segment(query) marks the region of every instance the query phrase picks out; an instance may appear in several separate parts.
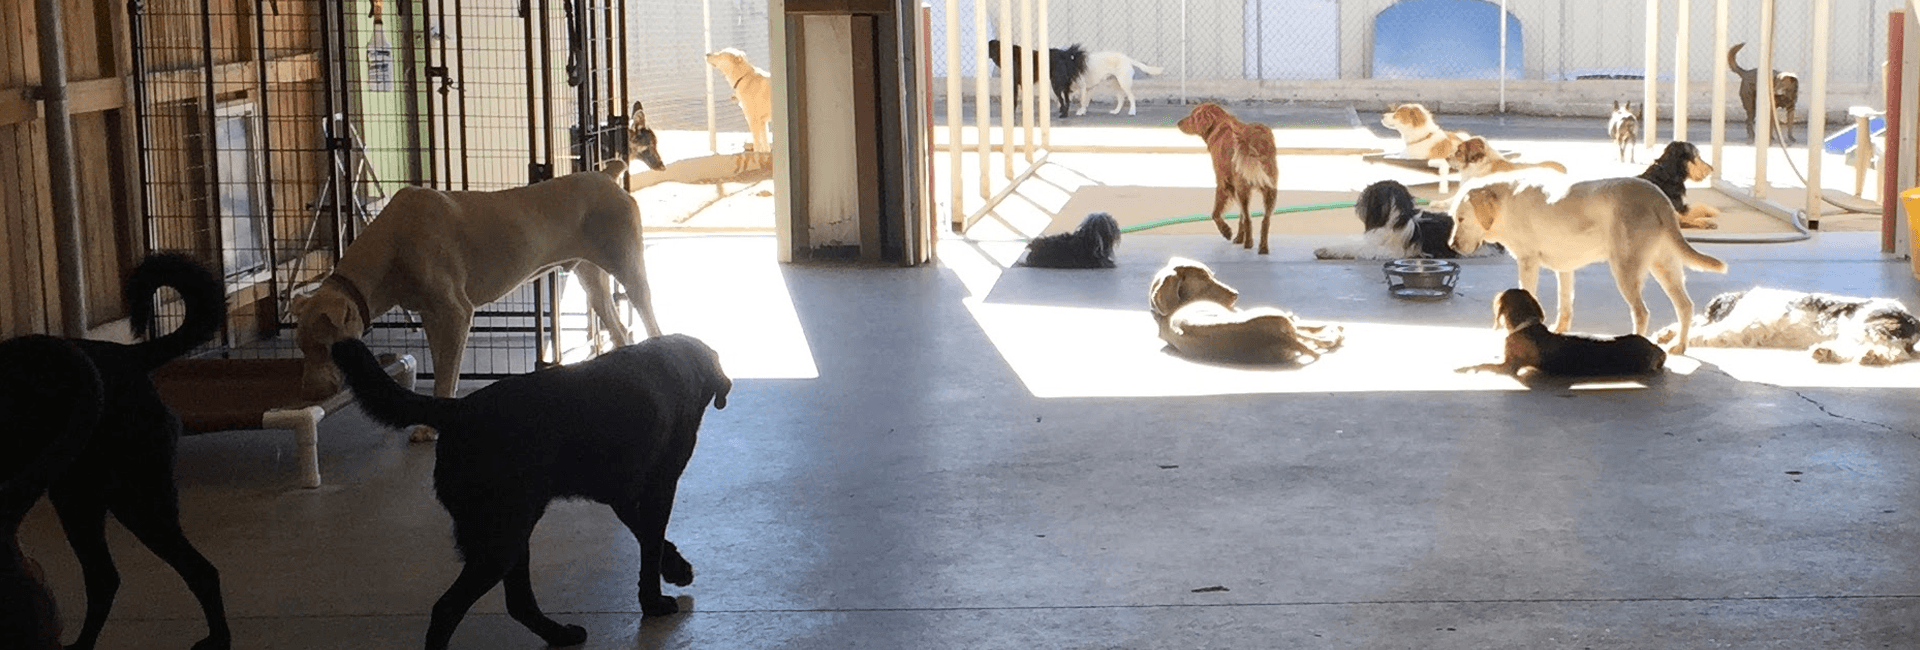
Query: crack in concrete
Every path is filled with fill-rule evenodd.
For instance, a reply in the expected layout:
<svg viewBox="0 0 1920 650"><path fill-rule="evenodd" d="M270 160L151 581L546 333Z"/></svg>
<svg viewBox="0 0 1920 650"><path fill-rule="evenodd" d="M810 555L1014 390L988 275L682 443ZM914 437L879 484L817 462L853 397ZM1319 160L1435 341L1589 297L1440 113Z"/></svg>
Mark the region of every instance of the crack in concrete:
<svg viewBox="0 0 1920 650"><path fill-rule="evenodd" d="M1828 417L1879 428L1890 432L1904 434L1914 438L1920 441L1920 432L1910 431L1894 427L1884 423L1846 416L1835 412L1819 401L1798 390L1782 386L1774 387L1792 393L1804 401L1814 406L1822 413ZM1737 381L1742 381L1724 370L1717 367L1703 366L1703 369Z"/></svg>

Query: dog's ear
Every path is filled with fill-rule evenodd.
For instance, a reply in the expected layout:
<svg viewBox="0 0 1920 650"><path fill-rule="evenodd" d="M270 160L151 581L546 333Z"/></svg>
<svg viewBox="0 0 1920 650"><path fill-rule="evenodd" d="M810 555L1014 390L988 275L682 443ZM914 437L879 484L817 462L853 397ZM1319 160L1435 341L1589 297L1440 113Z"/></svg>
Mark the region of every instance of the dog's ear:
<svg viewBox="0 0 1920 650"><path fill-rule="evenodd" d="M713 394L712 402L714 409L722 409L726 408L733 383L721 367L717 354L710 351L711 359L710 371L708 375L706 388Z"/></svg>
<svg viewBox="0 0 1920 650"><path fill-rule="evenodd" d="M1181 294L1179 272L1179 267L1169 266L1157 272L1150 284L1149 297L1150 309L1154 314L1163 316L1169 315L1181 305Z"/></svg>
<svg viewBox="0 0 1920 650"><path fill-rule="evenodd" d="M1491 230L1497 222L1503 209L1503 202L1495 189L1491 187L1478 187L1467 192L1466 203L1471 206L1473 220L1482 230Z"/></svg>

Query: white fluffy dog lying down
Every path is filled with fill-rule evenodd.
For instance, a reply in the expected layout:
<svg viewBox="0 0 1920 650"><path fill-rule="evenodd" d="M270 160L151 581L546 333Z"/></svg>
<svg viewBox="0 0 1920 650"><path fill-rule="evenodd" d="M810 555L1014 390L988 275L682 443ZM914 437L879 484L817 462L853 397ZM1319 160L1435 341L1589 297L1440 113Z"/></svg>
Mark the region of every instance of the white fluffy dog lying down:
<svg viewBox="0 0 1920 650"><path fill-rule="evenodd" d="M1209 268L1200 262L1176 257L1155 275L1150 286L1149 301L1161 338L1182 355L1197 360L1250 364L1273 364L1295 362L1302 356L1317 360L1321 354L1339 346L1344 338L1338 325L1304 323L1288 312L1268 306L1243 310L1234 308L1239 293L1218 280Z"/></svg>
<svg viewBox="0 0 1920 650"><path fill-rule="evenodd" d="M1900 301L1884 298L1861 298L1758 287L1744 291L1725 293L1715 297L1693 324L1688 343L1701 346L1806 349L1816 361L1831 363L1857 362L1863 365L1891 365L1917 356L1916 343L1920 343L1920 322ZM1663 344L1678 336L1675 326L1660 330L1656 339Z"/></svg>

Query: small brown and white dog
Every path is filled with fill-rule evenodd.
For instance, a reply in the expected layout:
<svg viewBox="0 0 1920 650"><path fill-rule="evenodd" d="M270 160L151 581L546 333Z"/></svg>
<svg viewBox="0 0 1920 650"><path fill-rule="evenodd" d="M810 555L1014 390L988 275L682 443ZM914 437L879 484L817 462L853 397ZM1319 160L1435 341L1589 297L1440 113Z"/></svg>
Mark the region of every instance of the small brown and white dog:
<svg viewBox="0 0 1920 650"><path fill-rule="evenodd" d="M753 151L759 153L770 153L769 122L772 116L772 86L769 72L750 63L744 52L736 48L729 47L705 55L706 61L722 73L732 88L733 98L742 110L753 139Z"/></svg>
<svg viewBox="0 0 1920 650"><path fill-rule="evenodd" d="M1462 141L1446 159L1450 167L1458 171L1462 182L1495 173L1534 168L1548 169L1562 173L1566 172L1565 166L1557 162L1549 161L1530 163L1515 162L1508 159L1480 136L1471 136Z"/></svg>
<svg viewBox="0 0 1920 650"><path fill-rule="evenodd" d="M1774 70L1773 89L1775 110L1784 114L1784 119L1775 130L1784 143L1793 144L1791 130L1796 118L1796 108L1799 86L1799 78L1795 73ZM1755 131L1758 85L1757 70L1741 67L1737 61L1737 54L1744 46L1742 42L1731 47L1726 55L1730 71L1740 77L1739 97L1746 115L1744 124L1750 141L1756 137Z"/></svg>
<svg viewBox="0 0 1920 650"><path fill-rule="evenodd" d="M613 344L624 347L633 341L618 315L607 273L624 286L650 337L661 333L653 313L643 257L641 219L635 199L617 182L626 164L613 160L601 171L580 172L528 186L496 191L442 191L413 186L403 188L344 252L331 275L293 300L290 310L297 322L296 340L304 356L301 396L320 400L341 390L343 382L328 349L337 340L360 337L377 317L397 306L420 313L436 374L435 395L454 397L475 308L495 301L535 276L555 267L575 267L575 276L588 294L590 308L609 326Z"/></svg>
<svg viewBox="0 0 1920 650"><path fill-rule="evenodd" d="M1620 293L1631 309L1634 335L1647 336L1650 316L1642 295L1645 277L1650 272L1674 304L1682 336L1671 352L1684 353L1693 305L1684 285L1686 268L1724 273L1725 262L1694 250L1683 237L1670 203L1659 189L1641 178L1616 178L1570 182L1564 174L1536 169L1497 174L1465 183L1454 205L1454 229L1449 243L1455 250L1472 250L1485 241L1502 243L1516 260L1520 287L1535 296L1541 266L1555 271L1558 293L1557 315L1551 331L1564 334L1571 325L1575 270L1596 262L1608 262Z"/></svg>
<svg viewBox="0 0 1920 650"><path fill-rule="evenodd" d="M1634 143L1638 133L1638 118L1630 102L1626 103L1615 101L1608 122L1607 130L1618 151L1619 162L1637 162L1637 148Z"/></svg>
<svg viewBox="0 0 1920 650"><path fill-rule="evenodd" d="M1116 97L1116 105L1110 114L1117 114L1123 105L1127 107L1129 116L1135 115L1137 106L1132 88L1132 84L1136 69L1151 75L1163 74L1164 68L1144 64L1123 53L1115 51L1096 51L1085 55L1084 70L1074 82L1073 91L1080 94L1080 100L1076 115L1085 115L1094 88L1103 85L1108 79L1112 79L1120 92Z"/></svg>
<svg viewBox="0 0 1920 650"><path fill-rule="evenodd" d="M1856 362L1862 365L1890 365L1920 356L1920 322L1900 301L1886 298L1863 298L1758 287L1748 290L1721 294L1710 301L1689 335L1672 327L1663 329L1656 338L1663 343L1685 334L1689 344L1712 347L1743 347L1805 349L1817 362L1832 363Z"/></svg>
<svg viewBox="0 0 1920 650"><path fill-rule="evenodd" d="M1264 255L1269 253L1268 235L1277 189L1277 148L1272 129L1264 124L1242 122L1216 103L1202 103L1176 124L1181 132L1199 136L1204 140L1211 156L1216 179L1216 192L1211 215L1222 236L1246 248L1252 248L1250 194L1256 190L1260 192L1267 210L1263 213L1258 253ZM1229 198L1237 199L1241 209L1238 236L1221 216Z"/></svg>
<svg viewBox="0 0 1920 650"><path fill-rule="evenodd" d="M1308 323L1283 310L1267 307L1237 310L1238 292L1217 279L1209 267L1197 261L1174 257L1155 275L1150 285L1149 304L1161 338L1183 356L1201 360L1248 364L1296 363L1303 357L1314 360L1343 344L1343 329L1337 325Z"/></svg>
<svg viewBox="0 0 1920 650"><path fill-rule="evenodd" d="M1668 355L1646 337L1632 334L1614 337L1599 337L1577 334L1552 333L1544 324L1544 312L1532 294L1523 289L1508 289L1497 296L1494 302L1496 327L1507 332L1501 362L1458 369L1462 371L1494 371L1525 378L1535 375L1562 377L1611 377L1655 374L1663 369Z"/></svg>
<svg viewBox="0 0 1920 650"><path fill-rule="evenodd" d="M1420 160L1439 160L1448 158L1468 135L1463 132L1447 132L1436 123L1431 112L1421 104L1413 103L1393 106L1388 113L1382 113L1381 124L1400 133L1405 145L1403 157Z"/></svg>

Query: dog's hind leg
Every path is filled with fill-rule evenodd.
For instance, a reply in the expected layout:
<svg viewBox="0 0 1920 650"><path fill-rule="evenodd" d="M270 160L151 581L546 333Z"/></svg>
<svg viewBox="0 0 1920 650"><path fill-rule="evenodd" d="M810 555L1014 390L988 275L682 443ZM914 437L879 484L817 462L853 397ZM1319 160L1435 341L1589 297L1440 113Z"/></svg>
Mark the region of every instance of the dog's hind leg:
<svg viewBox="0 0 1920 650"><path fill-rule="evenodd" d="M561 647L577 645L586 642L587 631L579 625L564 625L548 617L540 610L531 587L528 555L523 554L519 561L504 577L504 593L507 609L511 617L537 635L550 646Z"/></svg>
<svg viewBox="0 0 1920 650"><path fill-rule="evenodd" d="M1624 260L1616 260L1609 265L1617 287L1629 308L1633 326L1633 333L1645 337L1649 331L1650 313L1643 296L1644 282L1644 272L1633 269L1634 265L1628 263ZM1660 281L1661 286L1666 287L1666 281Z"/></svg>
<svg viewBox="0 0 1920 650"><path fill-rule="evenodd" d="M1677 258L1654 266L1653 271L1655 280L1662 288L1669 298L1675 309L1678 329L1676 343L1667 351L1671 354L1685 354L1690 340L1694 305L1686 289L1684 266ZM1645 336L1647 325L1644 319L1636 317L1636 333ZM1646 309L1642 303L1635 314L1644 314ZM1633 294L1637 299L1640 293L1637 282Z"/></svg>
<svg viewBox="0 0 1920 650"><path fill-rule="evenodd" d="M1222 217L1226 204L1232 195L1233 189L1228 185L1223 183L1217 186L1211 215L1213 221L1224 238L1234 242L1233 229Z"/></svg>
<svg viewBox="0 0 1920 650"><path fill-rule="evenodd" d="M587 294L590 307L605 325L615 347L623 347L632 343L630 330L621 319L613 298L609 275L606 271L590 264L585 264L574 267L574 276ZM596 339L593 343L594 351L599 352L599 343Z"/></svg>
<svg viewBox="0 0 1920 650"><path fill-rule="evenodd" d="M150 479L135 482L149 488L141 494L116 497L110 509L117 520L151 551L180 575L201 606L209 631L208 636L192 646L193 650L225 650L231 646L231 637L225 614L217 568L192 546L180 526L174 477L169 466L158 469L148 468L138 471Z"/></svg>
<svg viewBox="0 0 1920 650"><path fill-rule="evenodd" d="M630 302L638 314L642 325L650 338L660 336L662 331L657 321L651 300L651 290L644 271L645 266L641 251L643 247L636 241L631 248L631 254L616 253L608 259L604 270L618 280L626 291ZM605 292L609 298L607 315L602 317L611 321L615 318L609 292Z"/></svg>
<svg viewBox="0 0 1920 650"><path fill-rule="evenodd" d="M1110 114L1118 114L1123 105L1127 107L1129 116L1136 115L1136 107L1133 93L1131 89L1132 77L1132 69L1130 63L1123 72L1117 72L1114 77L1119 93L1116 97L1116 105Z"/></svg>
<svg viewBox="0 0 1920 650"><path fill-rule="evenodd" d="M1269 235L1272 213L1275 208L1274 203L1277 191L1274 187L1263 188L1262 193L1265 209L1261 217L1260 243L1258 253L1262 255L1269 254Z"/></svg>
<svg viewBox="0 0 1920 650"><path fill-rule="evenodd" d="M1238 231L1232 243L1240 244L1245 250L1253 248L1251 197L1251 191L1243 186L1237 190L1236 196L1240 210L1240 217L1238 223Z"/></svg>
<svg viewBox="0 0 1920 650"><path fill-rule="evenodd" d="M1573 312L1575 275L1573 271L1563 271L1555 270L1557 295L1557 303L1555 319L1554 333L1565 333L1570 328Z"/></svg>
<svg viewBox="0 0 1920 650"><path fill-rule="evenodd" d="M120 584L120 577L109 550L106 538L105 523L107 508L101 485L89 485L74 487L55 484L49 495L69 543L81 567L86 593L86 612L80 632L75 641L67 646L70 650L92 650L105 623ZM92 482L102 478L90 475L65 477L69 480Z"/></svg>
<svg viewBox="0 0 1920 650"><path fill-rule="evenodd" d="M433 606L425 644L426 650L446 650L456 627L477 600L501 581L513 568L513 561L499 550L463 547L464 564L460 573L454 582Z"/></svg>

